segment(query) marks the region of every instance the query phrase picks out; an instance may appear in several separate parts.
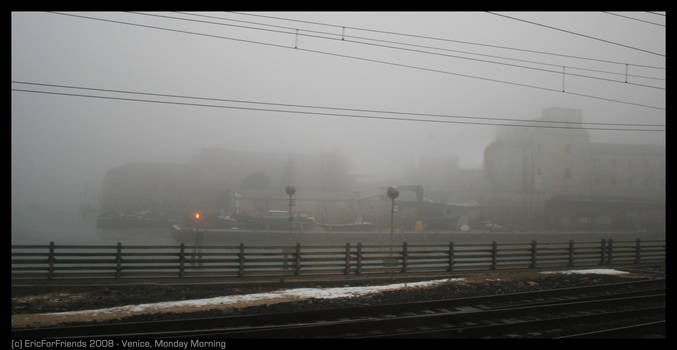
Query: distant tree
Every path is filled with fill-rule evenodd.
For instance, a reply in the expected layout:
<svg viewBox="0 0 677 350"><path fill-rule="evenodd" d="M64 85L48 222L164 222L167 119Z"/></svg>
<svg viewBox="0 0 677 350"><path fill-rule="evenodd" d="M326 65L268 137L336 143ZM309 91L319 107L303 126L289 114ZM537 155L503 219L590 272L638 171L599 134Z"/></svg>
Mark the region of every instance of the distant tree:
<svg viewBox="0 0 677 350"><path fill-rule="evenodd" d="M242 181L242 187L246 189L270 189L271 187L269 178L266 173L262 172L255 172L246 176Z"/></svg>

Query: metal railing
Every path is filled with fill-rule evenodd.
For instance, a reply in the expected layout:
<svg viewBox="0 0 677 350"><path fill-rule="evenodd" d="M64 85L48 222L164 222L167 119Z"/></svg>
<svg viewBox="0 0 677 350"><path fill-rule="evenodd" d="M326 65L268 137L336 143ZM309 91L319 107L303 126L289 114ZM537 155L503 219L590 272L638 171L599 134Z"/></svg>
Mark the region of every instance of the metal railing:
<svg viewBox="0 0 677 350"><path fill-rule="evenodd" d="M665 240L620 240L604 239L600 241L529 242L517 243L465 243L411 244L407 242L395 245L348 243L340 245L246 245L242 243L238 245L121 245L56 245L53 241L48 245L13 245L11 255L12 280L40 279L110 278L115 279L173 277L177 278L212 277L337 275L385 273L441 272L533 268L655 264L665 262Z"/></svg>

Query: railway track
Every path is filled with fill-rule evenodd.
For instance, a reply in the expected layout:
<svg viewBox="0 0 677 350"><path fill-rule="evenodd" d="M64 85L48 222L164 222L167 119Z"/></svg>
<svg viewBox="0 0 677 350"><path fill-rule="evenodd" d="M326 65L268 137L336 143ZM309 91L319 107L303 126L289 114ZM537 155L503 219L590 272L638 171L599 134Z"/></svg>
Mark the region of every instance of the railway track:
<svg viewBox="0 0 677 350"><path fill-rule="evenodd" d="M626 326L599 330L589 332L567 335L555 338L555 339L594 338L634 338L640 336L655 338L664 338L666 334L665 327L665 320L651 322L637 323Z"/></svg>
<svg viewBox="0 0 677 350"><path fill-rule="evenodd" d="M608 328L613 329L641 320L647 322L665 320L665 279L639 281L529 292L405 303L283 313L258 314L139 322L126 322L12 330L12 338L170 338L314 338L447 337L552 337L587 332L583 324L609 324Z"/></svg>

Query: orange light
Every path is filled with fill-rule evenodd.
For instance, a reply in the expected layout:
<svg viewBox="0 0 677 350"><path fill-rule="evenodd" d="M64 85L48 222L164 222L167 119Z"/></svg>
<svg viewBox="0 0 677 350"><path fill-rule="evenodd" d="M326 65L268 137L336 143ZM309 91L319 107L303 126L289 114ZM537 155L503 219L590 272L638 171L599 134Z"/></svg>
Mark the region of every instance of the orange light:
<svg viewBox="0 0 677 350"><path fill-rule="evenodd" d="M200 214L198 213L195 214L195 219L200 219Z"/></svg>

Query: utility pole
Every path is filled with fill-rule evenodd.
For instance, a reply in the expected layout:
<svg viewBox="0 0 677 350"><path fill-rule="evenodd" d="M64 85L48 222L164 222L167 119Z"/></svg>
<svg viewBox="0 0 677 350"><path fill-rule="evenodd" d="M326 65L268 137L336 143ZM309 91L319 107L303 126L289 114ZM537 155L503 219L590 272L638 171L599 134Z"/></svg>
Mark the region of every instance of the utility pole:
<svg viewBox="0 0 677 350"><path fill-rule="evenodd" d="M399 192L397 188L391 186L391 187L388 188L387 193L388 197L391 198L392 205L391 206L391 215L390 236L390 246L391 244L390 250L391 256L392 254L392 250L394 230L394 202L397 197L398 197L399 193Z"/></svg>

